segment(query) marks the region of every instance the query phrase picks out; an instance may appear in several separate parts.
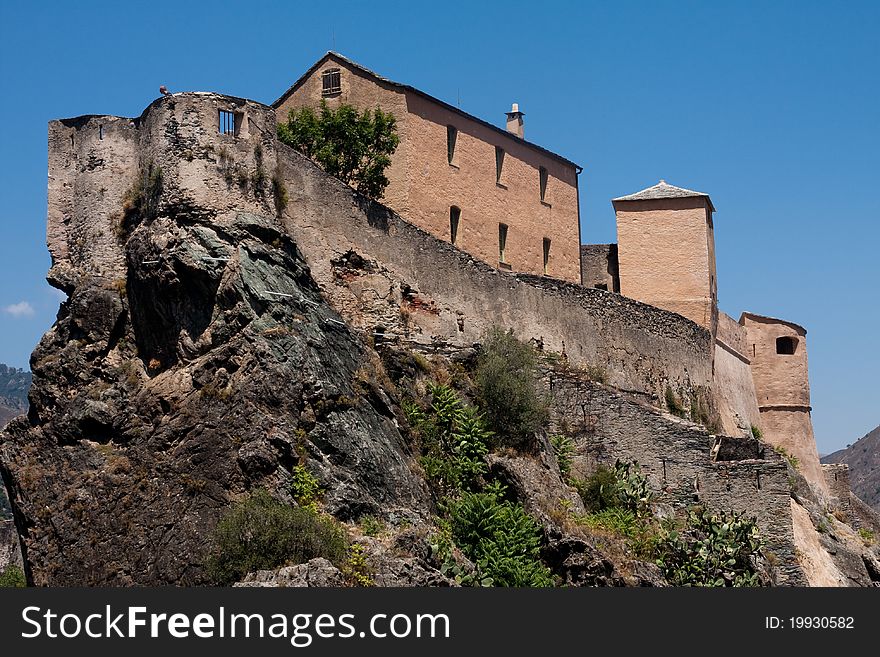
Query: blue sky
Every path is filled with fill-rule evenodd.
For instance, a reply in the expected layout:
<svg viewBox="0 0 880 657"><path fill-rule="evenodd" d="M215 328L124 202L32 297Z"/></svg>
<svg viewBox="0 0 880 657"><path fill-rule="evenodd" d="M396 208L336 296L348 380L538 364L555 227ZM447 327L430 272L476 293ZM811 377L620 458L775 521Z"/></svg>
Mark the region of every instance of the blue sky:
<svg viewBox="0 0 880 657"><path fill-rule="evenodd" d="M50 119L92 113L138 116L164 83L173 91L212 90L271 102L328 49L335 49L390 78L416 86L501 126L505 111L515 100L526 113L526 137L581 164L581 211L584 242L616 240L611 198L653 185L658 179L711 194L715 206L720 308L737 318L743 310L785 318L807 326L815 426L820 452L829 452L853 441L880 423L880 351L872 342L880 316L878 247L880 240L880 59L880 3L876 2L457 2L165 2L81 2L0 2L0 190L0 226L0 362L26 368L31 350L54 319L60 297L43 280L50 261L45 246L46 186L46 124Z"/></svg>

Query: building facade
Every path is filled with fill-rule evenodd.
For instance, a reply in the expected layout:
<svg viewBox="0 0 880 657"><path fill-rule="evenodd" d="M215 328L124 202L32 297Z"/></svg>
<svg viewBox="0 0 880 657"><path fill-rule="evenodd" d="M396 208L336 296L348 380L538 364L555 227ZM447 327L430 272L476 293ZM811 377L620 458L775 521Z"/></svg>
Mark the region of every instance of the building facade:
<svg viewBox="0 0 880 657"><path fill-rule="evenodd" d="M390 181L382 202L419 227L494 266L510 271L549 276L573 282L581 283L579 244L578 175L580 168L572 162L525 140L523 114L515 104L507 114L507 129L499 128L414 88L384 78L338 54L328 52L273 104L280 122L286 119L290 109L319 106L323 99L331 108L345 102L361 109L378 108L395 115L400 143L386 174Z"/></svg>
<svg viewBox="0 0 880 657"><path fill-rule="evenodd" d="M717 292L713 217L714 207L707 194L673 186L661 180L658 184L633 194L612 199L617 221L620 292L626 296L678 313L715 333L717 322Z"/></svg>

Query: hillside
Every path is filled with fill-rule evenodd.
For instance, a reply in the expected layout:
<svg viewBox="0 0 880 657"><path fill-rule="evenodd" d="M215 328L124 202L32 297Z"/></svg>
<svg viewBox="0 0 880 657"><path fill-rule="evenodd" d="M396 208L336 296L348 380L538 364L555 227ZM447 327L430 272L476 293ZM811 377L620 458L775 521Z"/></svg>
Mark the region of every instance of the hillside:
<svg viewBox="0 0 880 657"><path fill-rule="evenodd" d="M4 364L0 363L0 428L6 425L6 423L14 417L27 411L27 394L31 384L32 377L30 373L20 369L9 367Z"/></svg>
<svg viewBox="0 0 880 657"><path fill-rule="evenodd" d="M880 425L847 448L837 451L822 458L822 463L844 463L850 466L850 480L853 493L873 508L880 511Z"/></svg>

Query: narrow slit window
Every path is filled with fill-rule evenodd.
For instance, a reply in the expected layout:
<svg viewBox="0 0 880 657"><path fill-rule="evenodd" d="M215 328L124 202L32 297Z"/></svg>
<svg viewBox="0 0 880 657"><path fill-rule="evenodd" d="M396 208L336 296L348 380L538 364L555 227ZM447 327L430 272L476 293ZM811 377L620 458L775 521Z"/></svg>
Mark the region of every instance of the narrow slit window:
<svg viewBox="0 0 880 657"><path fill-rule="evenodd" d="M227 135L234 135L237 133L236 126L236 117L234 112L223 110L219 110L219 133Z"/></svg>
<svg viewBox="0 0 880 657"><path fill-rule="evenodd" d="M505 152L502 148L495 146L496 172L496 183L501 183L501 181Z"/></svg>
<svg viewBox="0 0 880 657"><path fill-rule="evenodd" d="M330 96L341 93L341 72L339 68L333 68L323 71L322 76L322 97Z"/></svg>
<svg viewBox="0 0 880 657"><path fill-rule="evenodd" d="M103 140L104 137L103 124L99 125L99 139L102 140Z"/></svg>
<svg viewBox="0 0 880 657"><path fill-rule="evenodd" d="M506 262L506 246L508 231L508 225L501 223L499 226L499 262L504 263Z"/></svg>
<svg viewBox="0 0 880 657"><path fill-rule="evenodd" d="M540 167L539 170L540 196L540 201L545 201L548 179L548 170L544 167Z"/></svg>
<svg viewBox="0 0 880 657"><path fill-rule="evenodd" d="M458 129L451 125L447 125L447 149L448 163L453 165Z"/></svg>
<svg viewBox="0 0 880 657"><path fill-rule="evenodd" d="M797 347L797 339L789 336L776 338L776 353L782 355L794 355Z"/></svg>
<svg viewBox="0 0 880 657"><path fill-rule="evenodd" d="M459 227L461 211L457 206L450 206L450 240L453 245L457 243L457 238Z"/></svg>
<svg viewBox="0 0 880 657"><path fill-rule="evenodd" d="M543 272L545 275L548 274L549 263L551 243L551 239L547 238L543 238L543 242L542 246L543 250Z"/></svg>

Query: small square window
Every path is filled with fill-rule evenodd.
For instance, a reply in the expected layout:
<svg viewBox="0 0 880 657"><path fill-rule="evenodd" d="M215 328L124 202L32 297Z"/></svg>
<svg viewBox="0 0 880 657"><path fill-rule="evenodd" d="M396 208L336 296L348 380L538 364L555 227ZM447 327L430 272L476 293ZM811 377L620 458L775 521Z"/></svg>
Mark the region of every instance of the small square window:
<svg viewBox="0 0 880 657"><path fill-rule="evenodd" d="M322 74L322 96L329 96L341 93L341 72L339 68L325 70Z"/></svg>

